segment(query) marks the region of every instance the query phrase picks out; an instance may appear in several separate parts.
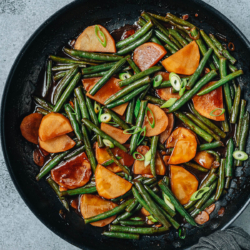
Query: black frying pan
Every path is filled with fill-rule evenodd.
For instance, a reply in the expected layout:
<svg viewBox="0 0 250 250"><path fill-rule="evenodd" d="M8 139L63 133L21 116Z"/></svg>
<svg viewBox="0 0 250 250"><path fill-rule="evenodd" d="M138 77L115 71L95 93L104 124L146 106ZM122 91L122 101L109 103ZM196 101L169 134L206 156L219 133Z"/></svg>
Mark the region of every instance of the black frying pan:
<svg viewBox="0 0 250 250"><path fill-rule="evenodd" d="M88 249L117 249L121 250L126 249L173 249L177 247L183 249L196 243L200 237L208 235L216 229L223 229L229 226L250 202L249 171L246 166L237 168L236 178L232 181L231 187L226 198L218 204L217 210L220 205L226 206L226 211L223 217L211 220L207 226L202 229L194 229L188 230L189 237L184 240L179 240L176 232L172 231L166 235L143 237L138 241L122 240L101 237L102 229L93 227L89 225L85 225L83 220L74 212L67 213L65 218L59 217L59 211L62 207L55 195L43 178L39 183L34 179L39 169L33 162L32 157L33 146L21 136L19 126L23 117L30 113L32 104L31 96L35 89L38 77L44 66L46 60L50 54L57 54L70 39L74 38L86 27L97 23L107 27L110 31L126 24L133 24L143 10L164 14L169 11L179 14L190 14L191 22L209 32L220 32L235 44L237 53L233 54L238 59L237 67L244 69L245 75L238 80L243 88L243 96L248 102L248 111L249 109L250 89L247 85L250 79L250 44L243 35L226 17L210 6L198 0L166 0L162 1L148 0L93 0L89 1L76 1L66 6L55 14L40 27L28 41L18 56L10 73L4 91L1 110L1 132L2 146L6 163L14 184L27 205L38 218L49 228L58 235L69 242L81 248ZM198 12L198 18L193 17ZM250 146L250 140L247 145Z"/></svg>

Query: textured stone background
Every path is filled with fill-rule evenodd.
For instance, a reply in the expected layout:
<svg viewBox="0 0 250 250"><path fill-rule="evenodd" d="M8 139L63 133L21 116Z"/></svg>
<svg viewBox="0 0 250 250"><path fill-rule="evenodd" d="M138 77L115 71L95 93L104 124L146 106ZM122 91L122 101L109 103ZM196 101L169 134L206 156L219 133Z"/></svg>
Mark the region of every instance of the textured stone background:
<svg viewBox="0 0 250 250"><path fill-rule="evenodd" d="M39 221L31 212L20 197L13 184L8 173L2 154L0 149L0 190L3 195L0 199L0 250L14 249L19 250L29 249L44 250L60 249L75 250L77 248L69 244L54 234ZM9 71L17 55L25 43L32 34L45 20L62 7L71 2L71 0L0 0L0 97L1 97ZM249 20L250 0L204 0L228 17L246 36L250 41L250 29ZM250 234L250 226L248 222L250 215L250 207L248 207L240 217L236 220L234 224L242 227Z"/></svg>

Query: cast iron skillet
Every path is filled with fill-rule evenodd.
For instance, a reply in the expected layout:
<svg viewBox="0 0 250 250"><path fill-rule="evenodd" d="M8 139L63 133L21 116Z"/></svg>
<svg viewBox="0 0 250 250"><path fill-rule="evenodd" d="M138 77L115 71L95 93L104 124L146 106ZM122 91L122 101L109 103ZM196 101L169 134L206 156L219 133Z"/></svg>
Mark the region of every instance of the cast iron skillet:
<svg viewBox="0 0 250 250"><path fill-rule="evenodd" d="M143 237L138 241L122 240L101 237L102 229L83 224L85 222L74 212L66 213L65 219L59 216L59 211L62 207L55 195L43 178L39 183L34 179L39 169L33 162L32 157L33 146L22 137L19 129L20 123L24 116L30 113L32 102L31 97L36 87L38 76L44 66L46 60L50 54L57 54L70 39L74 38L86 27L97 23L105 26L110 31L126 24L132 24L137 20L142 10L163 14L169 11L179 14L190 14L191 22L204 29L208 32L218 32L227 36L228 40L234 42L237 52L233 54L238 60L237 67L244 69L245 75L238 80L243 88L242 97L248 101L248 111L250 106L250 89L246 84L250 79L250 44L243 35L227 18L210 6L198 0L166 0L162 1L148 0L88 0L73 2L63 8L46 21L33 35L26 44L17 58L10 72L4 91L1 110L1 132L2 146L7 166L13 181L21 196L32 211L43 223L55 233L67 241L81 248L88 249L118 249L122 250L127 249L159 249L163 248L174 249L178 247L183 249L196 243L200 237L208 235L216 229L225 229L233 222L249 203L250 199L249 174L246 167L237 168L236 177L232 182L228 195L217 207L221 205L226 206L226 211L224 216L218 219L212 219L208 225L202 229L192 229L187 232L190 236L183 240L179 240L175 232L171 232L166 235ZM198 18L193 17L195 13L199 14ZM248 140L248 149L250 145Z"/></svg>

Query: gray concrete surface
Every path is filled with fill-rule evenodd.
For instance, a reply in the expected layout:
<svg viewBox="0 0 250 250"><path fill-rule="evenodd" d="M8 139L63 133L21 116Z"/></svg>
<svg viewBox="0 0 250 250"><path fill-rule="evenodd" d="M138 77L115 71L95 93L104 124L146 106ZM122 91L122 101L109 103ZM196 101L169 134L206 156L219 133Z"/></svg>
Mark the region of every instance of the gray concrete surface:
<svg viewBox="0 0 250 250"><path fill-rule="evenodd" d="M0 190L3 195L0 199L0 250L28 250L32 249L41 250L54 250L61 249L74 250L78 249L57 236L42 224L31 212L20 197L13 184L8 173L2 154L0 149ZM0 98L1 98L4 86L10 69L17 55L25 43L32 34L45 20L62 7L71 2L71 0L0 0ZM213 6L225 15L238 26L238 27L246 36L250 41L250 29L249 20L250 0L206 0L204 1ZM240 226L250 234L250 224L247 222L250 217L250 205L239 218L235 221L234 225Z"/></svg>

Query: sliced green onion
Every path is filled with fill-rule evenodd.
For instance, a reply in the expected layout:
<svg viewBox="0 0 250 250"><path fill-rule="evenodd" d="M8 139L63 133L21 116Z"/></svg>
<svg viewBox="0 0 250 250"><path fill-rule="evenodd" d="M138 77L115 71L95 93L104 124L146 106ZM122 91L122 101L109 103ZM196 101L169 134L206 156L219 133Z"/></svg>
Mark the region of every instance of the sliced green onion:
<svg viewBox="0 0 250 250"><path fill-rule="evenodd" d="M223 108L217 108L213 110L212 110L209 115L212 116L221 116L225 111L225 109ZM216 110L221 110L221 113L217 115L214 114L214 112L218 111Z"/></svg>
<svg viewBox="0 0 250 250"><path fill-rule="evenodd" d="M152 215L148 215L150 216L146 216L148 217L146 218L154 223L158 222Z"/></svg>
<svg viewBox="0 0 250 250"><path fill-rule="evenodd" d="M143 128L143 130L142 128L138 137L138 140L137 145L140 145L143 140L144 140L146 133L146 127ZM141 139L140 141L139 139L142 133L144 133Z"/></svg>
<svg viewBox="0 0 250 250"><path fill-rule="evenodd" d="M134 152L133 154L133 158L136 160L140 161L144 161L145 160L145 156L138 152ZM139 158L136 158L136 155L140 155L142 157L138 159Z"/></svg>
<svg viewBox="0 0 250 250"><path fill-rule="evenodd" d="M186 89L185 87L187 83L187 80L185 79L183 79L181 83L181 88L179 92L179 96L182 96L184 93Z"/></svg>
<svg viewBox="0 0 250 250"><path fill-rule="evenodd" d="M99 113L99 112L101 108L100 104L95 101L94 106L94 110L96 114Z"/></svg>
<svg viewBox="0 0 250 250"><path fill-rule="evenodd" d="M243 151L241 151L237 150L239 151L234 151L233 156L236 160L244 161L248 159L248 155Z"/></svg>
<svg viewBox="0 0 250 250"><path fill-rule="evenodd" d="M180 227L182 228L179 228L179 238L181 239L185 239L186 237L186 229L184 227Z"/></svg>
<svg viewBox="0 0 250 250"><path fill-rule="evenodd" d="M140 132L142 132L140 131L142 130L139 126L137 132L136 130L137 126L134 126L130 128L123 131L124 134L136 134ZM131 131L133 132L130 132Z"/></svg>
<svg viewBox="0 0 250 250"><path fill-rule="evenodd" d="M194 193L193 194L190 199L190 201L195 201L201 199L203 195L209 191L210 187L204 187L198 190Z"/></svg>
<svg viewBox="0 0 250 250"><path fill-rule="evenodd" d="M101 43L103 47L106 47L107 43L106 37L105 36L103 32L101 31L99 26L97 25L95 25L95 34L100 43ZM103 39L103 41L100 39L99 34L100 34Z"/></svg>
<svg viewBox="0 0 250 250"><path fill-rule="evenodd" d="M120 80L124 80L130 78L131 76L131 74L127 72L125 73L121 73L119 74L119 78Z"/></svg>
<svg viewBox="0 0 250 250"><path fill-rule="evenodd" d="M144 219L140 217L132 217L134 218L130 218L130 220L135 221L140 221Z"/></svg>
<svg viewBox="0 0 250 250"><path fill-rule="evenodd" d="M177 98L170 98L168 101L163 104L160 108L169 108L170 107L176 102Z"/></svg>
<svg viewBox="0 0 250 250"><path fill-rule="evenodd" d="M118 124L114 122L108 122L108 124L110 124L115 127L119 127L119 124Z"/></svg>
<svg viewBox="0 0 250 250"><path fill-rule="evenodd" d="M169 74L169 79L172 86L176 91L179 91L181 88L181 78L176 73L172 72Z"/></svg>
<svg viewBox="0 0 250 250"><path fill-rule="evenodd" d="M169 197L164 193L163 194L164 202L173 210L175 211L175 207L174 206L171 202Z"/></svg>
<svg viewBox="0 0 250 250"><path fill-rule="evenodd" d="M110 114L106 113L107 114L102 114L100 117L100 121L104 123L108 123L111 119L112 118Z"/></svg>
<svg viewBox="0 0 250 250"><path fill-rule="evenodd" d="M145 155L145 159L144 164L145 167L149 165L151 160L151 154L152 156L151 152L151 148Z"/></svg>
<svg viewBox="0 0 250 250"><path fill-rule="evenodd" d="M103 143L106 144L104 145L110 148L114 148L114 144L110 141L107 139L103 139Z"/></svg>
<svg viewBox="0 0 250 250"><path fill-rule="evenodd" d="M157 87L161 84L163 79L162 75L158 74L160 75L155 76L153 82L153 87Z"/></svg>
<svg viewBox="0 0 250 250"><path fill-rule="evenodd" d="M100 124L101 122L101 116L103 112L103 107L102 107L99 112L98 115L98 120Z"/></svg>
<svg viewBox="0 0 250 250"><path fill-rule="evenodd" d="M150 127L153 128L155 127L155 120L154 115L150 108L147 107L146 110L146 117L148 120ZM153 119L153 122L151 123L147 113L148 110L151 114Z"/></svg>
<svg viewBox="0 0 250 250"><path fill-rule="evenodd" d="M137 99L134 111L135 118L136 116L136 119L139 113L140 105L140 102L141 104L140 99Z"/></svg>

